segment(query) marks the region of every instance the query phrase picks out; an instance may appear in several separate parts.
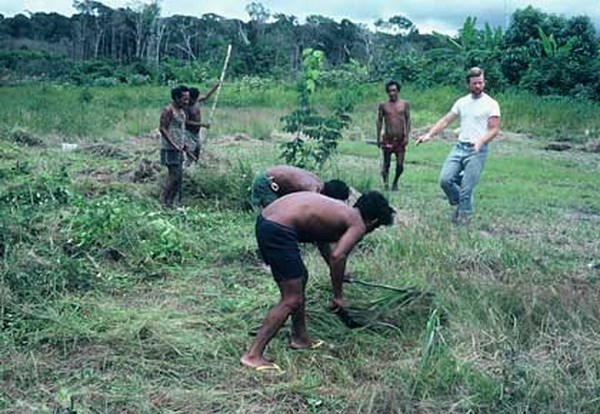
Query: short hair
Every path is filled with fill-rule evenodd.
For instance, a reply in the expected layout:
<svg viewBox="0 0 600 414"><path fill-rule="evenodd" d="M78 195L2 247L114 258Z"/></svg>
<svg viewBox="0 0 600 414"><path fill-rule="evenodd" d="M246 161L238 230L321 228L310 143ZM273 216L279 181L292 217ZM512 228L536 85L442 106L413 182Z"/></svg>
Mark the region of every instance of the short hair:
<svg viewBox="0 0 600 414"><path fill-rule="evenodd" d="M180 99L183 95L185 91L184 88L186 87L179 86L172 89L171 90L171 98L174 100Z"/></svg>
<svg viewBox="0 0 600 414"><path fill-rule="evenodd" d="M479 67L473 67L469 69L466 76L466 81L469 82L471 78L476 77L483 76L484 74L484 70Z"/></svg>
<svg viewBox="0 0 600 414"><path fill-rule="evenodd" d="M395 80L390 80L390 81L386 83L385 87L385 91L388 92L391 85L392 87L394 84L399 92L401 90L401 86L400 83Z"/></svg>
<svg viewBox="0 0 600 414"><path fill-rule="evenodd" d="M377 219L379 225L390 225L393 223L393 219L395 212L386 199L382 194L376 191L371 191L360 196L354 206L359 210L364 222Z"/></svg>
<svg viewBox="0 0 600 414"><path fill-rule="evenodd" d="M200 93L199 89L194 87L193 87L189 89L190 94L190 98L193 100L195 100L199 97Z"/></svg>
<svg viewBox="0 0 600 414"><path fill-rule="evenodd" d="M334 179L324 183L323 189L321 193L322 194L328 197L339 200L345 200L349 198L350 192L349 188L346 183L340 180Z"/></svg>

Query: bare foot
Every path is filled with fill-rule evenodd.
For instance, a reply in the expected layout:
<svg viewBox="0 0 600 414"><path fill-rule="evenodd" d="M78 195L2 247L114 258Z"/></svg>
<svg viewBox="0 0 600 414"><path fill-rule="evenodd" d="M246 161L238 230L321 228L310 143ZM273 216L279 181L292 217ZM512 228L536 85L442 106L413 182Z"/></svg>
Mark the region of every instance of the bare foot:
<svg viewBox="0 0 600 414"><path fill-rule="evenodd" d="M246 354L245 354L240 358L240 363L245 366L251 368L255 370L268 370L270 369L279 371L281 368L271 361L268 360L263 357L252 357Z"/></svg>
<svg viewBox="0 0 600 414"><path fill-rule="evenodd" d="M325 343L321 340L318 340L314 341L309 339L303 340L296 339L292 339L290 342L290 348L295 350L306 349L316 349L322 346Z"/></svg>

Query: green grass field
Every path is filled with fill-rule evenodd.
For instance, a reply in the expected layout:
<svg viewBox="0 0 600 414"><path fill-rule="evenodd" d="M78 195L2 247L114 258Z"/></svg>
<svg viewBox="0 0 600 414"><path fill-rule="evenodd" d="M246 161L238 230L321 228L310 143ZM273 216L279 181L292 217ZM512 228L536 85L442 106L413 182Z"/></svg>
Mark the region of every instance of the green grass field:
<svg viewBox="0 0 600 414"><path fill-rule="evenodd" d="M185 212L164 211L157 201L164 172L157 166L158 144L155 135L160 108L168 102L167 88L79 89L46 85L2 89L0 121L0 271L0 413L390 413L600 413L600 157L579 149L586 139L598 138L600 106L591 103L541 98L515 92L499 96L505 130L525 133L494 142L476 197L476 216L468 228L455 228L446 220L450 211L437 184L439 171L452 142L441 140L409 148L400 193L387 193L405 223L369 234L352 253L347 269L358 279L426 291L435 295L412 298L397 292L346 284L346 302L368 327L349 331L327 310L331 290L327 270L314 247L303 249L311 277L306 294L310 333L327 344L316 352L288 349L289 327L282 329L266 351L285 371L284 375L257 374L239 365L239 358L252 339L250 335L279 296L275 283L260 267L254 236L254 214L244 208L246 191L255 171L277 162L280 119L295 103L293 88L284 86L253 92L236 85L225 88L202 164L185 174ZM380 189L378 149L363 142L373 136L376 102L384 97L374 84L360 89L362 99L353 116L354 122L332 161L320 174L325 178L340 177L359 190ZM444 114L461 91L442 88L423 91L407 86L405 92L412 105L415 127L423 127ZM567 139L577 144L571 152L544 151L546 141ZM325 90L315 98L326 107L330 96ZM78 143L76 151L62 151L61 143Z"/></svg>

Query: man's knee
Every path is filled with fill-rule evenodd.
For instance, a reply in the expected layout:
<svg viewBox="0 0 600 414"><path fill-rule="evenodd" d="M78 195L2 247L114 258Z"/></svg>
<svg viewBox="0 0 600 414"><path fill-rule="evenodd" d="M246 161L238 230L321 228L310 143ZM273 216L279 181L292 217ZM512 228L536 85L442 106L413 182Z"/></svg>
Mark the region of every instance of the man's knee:
<svg viewBox="0 0 600 414"><path fill-rule="evenodd" d="M404 169L403 164L401 161L397 161L396 166L396 170L398 174L400 174L402 173Z"/></svg>
<svg viewBox="0 0 600 414"><path fill-rule="evenodd" d="M389 171L391 163L390 159L386 159L384 158L382 165L382 172L384 172Z"/></svg>
<svg viewBox="0 0 600 414"><path fill-rule="evenodd" d="M453 178L449 176L445 175L442 175L439 180L439 183L440 187L445 188L447 188L453 185Z"/></svg>
<svg viewBox="0 0 600 414"><path fill-rule="evenodd" d="M303 305L304 301L304 298L302 294L293 294L289 295L285 295L282 299L282 303L290 310L290 312L295 310L299 308Z"/></svg>

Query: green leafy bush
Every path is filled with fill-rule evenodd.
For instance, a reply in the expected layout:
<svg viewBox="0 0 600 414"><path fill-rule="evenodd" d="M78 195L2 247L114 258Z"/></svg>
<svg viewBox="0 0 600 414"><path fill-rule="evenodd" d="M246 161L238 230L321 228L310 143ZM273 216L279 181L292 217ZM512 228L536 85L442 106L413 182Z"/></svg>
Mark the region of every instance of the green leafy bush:
<svg viewBox="0 0 600 414"><path fill-rule="evenodd" d="M355 101L347 97L354 96L343 90L339 94L335 102L333 113L328 116L323 116L311 105L310 97L315 91L320 78L324 55L323 52L307 49L303 53L303 76L298 83L298 108L288 115L283 117L284 131L296 134L296 138L281 145L282 151L280 156L287 163L303 168L314 169L322 167L336 149L338 141L342 138L342 129L348 126L351 120L349 114L353 109Z"/></svg>

